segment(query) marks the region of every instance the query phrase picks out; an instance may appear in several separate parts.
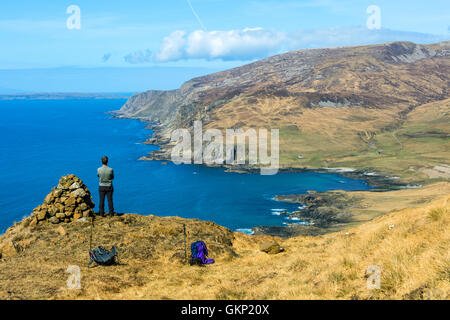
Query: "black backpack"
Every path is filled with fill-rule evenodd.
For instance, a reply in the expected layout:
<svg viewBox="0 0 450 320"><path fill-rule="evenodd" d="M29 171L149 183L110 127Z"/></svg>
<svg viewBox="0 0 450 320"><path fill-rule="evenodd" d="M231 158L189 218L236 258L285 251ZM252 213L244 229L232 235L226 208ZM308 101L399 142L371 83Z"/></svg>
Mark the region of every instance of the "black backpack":
<svg viewBox="0 0 450 320"><path fill-rule="evenodd" d="M111 265L116 263L117 251L117 250L116 246L113 246L110 251L101 246L98 247L89 251L90 259L90 263L89 261L88 268L94 261L99 265Z"/></svg>
<svg viewBox="0 0 450 320"><path fill-rule="evenodd" d="M92 250L92 239L94 223L94 217L91 217L91 226L90 235L89 252L90 260L88 264L88 269L94 261L98 265L102 265L106 266L116 264L118 256L117 249L115 245L109 250L105 249L102 245Z"/></svg>

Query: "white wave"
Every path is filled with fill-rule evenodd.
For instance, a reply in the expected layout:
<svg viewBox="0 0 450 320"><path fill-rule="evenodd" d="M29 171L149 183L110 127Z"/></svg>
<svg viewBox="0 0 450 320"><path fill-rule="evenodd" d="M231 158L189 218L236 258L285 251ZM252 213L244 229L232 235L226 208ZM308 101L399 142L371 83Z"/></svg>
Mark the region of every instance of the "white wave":
<svg viewBox="0 0 450 320"><path fill-rule="evenodd" d="M272 215L276 215L278 216L282 214L282 212L288 211L285 209L281 209L275 208L277 209L271 209L272 213Z"/></svg>
<svg viewBox="0 0 450 320"><path fill-rule="evenodd" d="M239 228L234 231L244 233L246 234L251 235L255 234L254 233L254 231L248 228Z"/></svg>
<svg viewBox="0 0 450 320"><path fill-rule="evenodd" d="M423 186L419 184L420 185L413 185L407 184L409 185L403 186L400 188L407 189L413 189L420 188Z"/></svg>
<svg viewBox="0 0 450 320"><path fill-rule="evenodd" d="M289 224L295 224L306 225L310 225L314 224L306 220L302 220L301 218L295 217L289 217L288 219L287 217L288 222L284 222L282 223L286 225Z"/></svg>
<svg viewBox="0 0 450 320"><path fill-rule="evenodd" d="M357 170L353 168L347 168L343 167L339 168L330 168L324 167L326 168L322 168L329 171L339 172L340 173L353 172Z"/></svg>

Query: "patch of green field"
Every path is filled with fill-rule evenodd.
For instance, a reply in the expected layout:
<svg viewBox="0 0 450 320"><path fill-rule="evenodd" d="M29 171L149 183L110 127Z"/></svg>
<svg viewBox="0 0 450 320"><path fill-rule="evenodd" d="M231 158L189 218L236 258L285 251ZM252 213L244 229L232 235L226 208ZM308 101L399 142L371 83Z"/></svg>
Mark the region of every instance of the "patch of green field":
<svg viewBox="0 0 450 320"><path fill-rule="evenodd" d="M428 176L418 170L421 168L430 167L448 162L450 158L450 138L444 136L450 131L448 124L443 127L443 121L434 120L429 122L419 123L409 123L394 131L389 131L376 134L369 145L356 136L352 137L331 137L327 135L310 135L302 133L298 130L284 128L280 129L280 166L299 167L350 167L359 169L366 168L373 168L385 174L391 174L400 176L404 182L428 180ZM303 155L303 159L298 159L299 154Z"/></svg>

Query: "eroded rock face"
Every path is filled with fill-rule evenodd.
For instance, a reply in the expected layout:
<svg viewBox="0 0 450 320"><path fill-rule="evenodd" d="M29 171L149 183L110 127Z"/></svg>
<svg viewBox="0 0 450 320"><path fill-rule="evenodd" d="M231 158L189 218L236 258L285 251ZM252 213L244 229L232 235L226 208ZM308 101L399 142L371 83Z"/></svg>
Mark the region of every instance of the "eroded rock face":
<svg viewBox="0 0 450 320"><path fill-rule="evenodd" d="M51 223L56 224L63 222L67 223L73 221L80 219L82 217L91 217L94 213L93 209L95 205L92 201L92 198L88 189L83 183L83 181L71 173L70 175L62 176L57 186L53 188L51 192L46 196L43 203L35 208L30 217L30 224L35 225L47 220Z"/></svg>

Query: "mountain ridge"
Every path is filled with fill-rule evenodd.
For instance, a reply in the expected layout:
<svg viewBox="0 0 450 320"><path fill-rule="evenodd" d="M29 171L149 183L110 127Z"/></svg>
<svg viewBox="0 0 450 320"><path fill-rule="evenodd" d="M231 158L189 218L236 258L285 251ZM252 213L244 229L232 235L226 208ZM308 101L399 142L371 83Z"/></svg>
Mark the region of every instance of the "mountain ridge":
<svg viewBox="0 0 450 320"><path fill-rule="evenodd" d="M313 168L336 167L374 168L384 174L399 176L406 181L422 182L430 178L421 169L448 164L449 143L446 137L450 132L448 121L450 77L450 41L427 45L422 45L409 42L392 42L375 45L299 50L272 56L243 66L188 80L178 90L164 91L148 91L132 96L120 110L113 112L116 117L140 119L153 124L149 128L155 131L148 143L158 144L161 149L142 159L169 159L172 146L170 142L171 132L178 128L191 128L194 120L202 120L204 129L249 128L280 128L280 164L282 168ZM417 109L425 113L431 110L436 117L422 122L416 117L412 124L407 116ZM431 138L430 130L438 132L430 143L414 138L419 125L423 126L420 134ZM445 156L433 157L424 157L421 153L425 146L434 146L436 155L445 152ZM404 132L399 139L397 131ZM386 148L392 151L386 157ZM409 159L399 159L398 154ZM407 172L412 165L414 172Z"/></svg>
<svg viewBox="0 0 450 320"><path fill-rule="evenodd" d="M313 92L324 88L319 80L316 84L311 81L311 74L320 63L320 58L327 58L333 60L338 60L342 58L370 56L380 61L393 64L401 63L412 64L423 59L448 57L450 53L449 42L430 45L419 45L409 42L391 42L378 45L297 50L273 56L242 66L191 79L183 84L179 89L166 91L158 90L150 90L133 96L116 114L120 115L149 117L149 119L164 122L165 117L153 117L153 111L149 107L158 105L158 99L164 97L169 99L168 104L182 97L184 101L181 105L188 105L193 102L208 102L214 98L216 93L220 98L244 92L250 88L260 88L259 84L268 89L280 89L278 85L283 85L282 89L292 92ZM367 71L378 71L377 66L367 66ZM281 72L285 79L273 79ZM293 85L307 81L299 88ZM219 94L217 89L223 89L226 91ZM316 81L325 76L319 74ZM344 66L336 64L335 69ZM205 91L209 94L200 94Z"/></svg>

